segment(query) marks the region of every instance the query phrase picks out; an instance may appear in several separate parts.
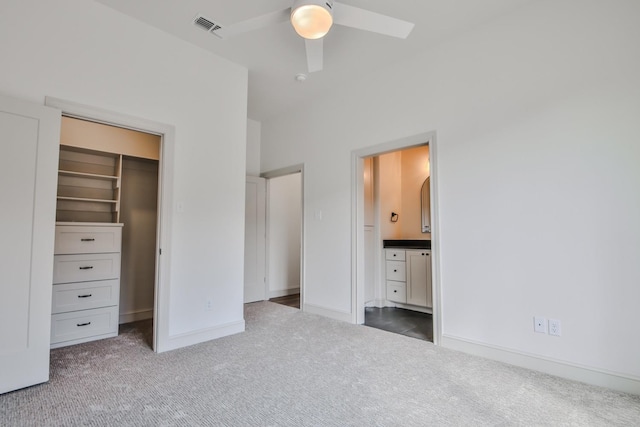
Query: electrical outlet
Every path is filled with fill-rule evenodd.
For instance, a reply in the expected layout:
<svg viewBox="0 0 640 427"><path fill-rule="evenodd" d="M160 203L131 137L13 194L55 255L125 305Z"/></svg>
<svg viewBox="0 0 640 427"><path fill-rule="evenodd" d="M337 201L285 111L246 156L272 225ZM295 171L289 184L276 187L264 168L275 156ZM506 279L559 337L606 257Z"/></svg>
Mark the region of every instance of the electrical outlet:
<svg viewBox="0 0 640 427"><path fill-rule="evenodd" d="M546 324L546 319L543 317L535 316L534 319L534 331L540 333L547 333Z"/></svg>
<svg viewBox="0 0 640 427"><path fill-rule="evenodd" d="M211 311L212 309L212 300L208 299L205 304L205 310L207 311Z"/></svg>
<svg viewBox="0 0 640 427"><path fill-rule="evenodd" d="M552 335L557 336L561 336L561 321L557 319L549 319L549 334Z"/></svg>

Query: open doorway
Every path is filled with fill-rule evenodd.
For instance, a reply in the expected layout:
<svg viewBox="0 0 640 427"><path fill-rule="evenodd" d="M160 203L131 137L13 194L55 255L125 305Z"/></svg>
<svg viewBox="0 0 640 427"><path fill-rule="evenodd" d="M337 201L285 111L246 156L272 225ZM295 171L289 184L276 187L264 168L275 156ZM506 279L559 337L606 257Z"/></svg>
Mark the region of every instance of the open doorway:
<svg viewBox="0 0 640 427"><path fill-rule="evenodd" d="M430 263L431 237L428 224L424 223L423 212L424 205L421 195L424 190L429 195L429 146L426 144L365 158L364 182L365 196L364 234L365 238L365 316L364 325L428 341L433 341ZM380 263L382 268L380 286L376 287L374 270ZM379 240L375 239L376 229L382 242L382 260L377 263Z"/></svg>
<svg viewBox="0 0 640 427"><path fill-rule="evenodd" d="M303 239L303 173L301 167L294 167L262 175L267 178L267 204L266 211L267 223L266 227L267 243L267 273L267 297L269 301L300 309L303 305L302 243Z"/></svg>
<svg viewBox="0 0 640 427"><path fill-rule="evenodd" d="M108 332L105 337L112 331L114 322L117 335L118 324L146 321L145 340L155 352L165 351L168 343L167 292L162 291L168 289L169 241L171 187L163 184L172 181L173 127L166 125L53 98L47 98L46 104L61 109L65 120L76 122L85 133L78 143L71 143L71 137L61 138L61 149L69 152L66 165L60 164L63 187L58 187L58 224L64 224L68 230L83 227L82 233L92 232L88 228L97 227L97 236L104 236L103 230L117 228L123 230L120 237L112 241L119 244L112 249L96 251L111 254L121 261L122 268L113 268L121 275L112 279L90 283L103 283L110 286L106 295L111 297L98 301L101 310L109 313ZM146 140L157 141L146 146L121 138L112 138L116 135L135 134ZM113 173L80 170L74 171L73 167L108 167L113 159ZM88 137L97 126L109 136L102 139L101 144L95 145L100 138ZM100 295L89 292L77 296L85 301ZM90 243L99 241L98 237L89 236L86 241ZM84 194L61 194L61 191L80 192ZM100 332L88 338L100 339ZM168 246L163 254L162 242ZM74 344L73 340L66 340L66 344ZM84 322L92 327L94 322ZM112 264L119 267L120 261Z"/></svg>
<svg viewBox="0 0 640 427"><path fill-rule="evenodd" d="M354 241L353 251L355 268L353 284L353 305L355 322L430 341L437 342L438 338L439 323L437 271L437 226L433 216L434 149L435 134L427 133L354 152Z"/></svg>

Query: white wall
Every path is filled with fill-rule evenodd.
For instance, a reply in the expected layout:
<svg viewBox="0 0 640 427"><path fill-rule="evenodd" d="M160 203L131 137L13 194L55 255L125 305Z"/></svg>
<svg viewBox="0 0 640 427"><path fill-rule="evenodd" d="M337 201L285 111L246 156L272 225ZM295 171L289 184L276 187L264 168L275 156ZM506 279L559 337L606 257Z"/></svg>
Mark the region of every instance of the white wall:
<svg viewBox="0 0 640 427"><path fill-rule="evenodd" d="M375 194L378 200L381 239L400 239L402 235L402 230L400 221L403 219L402 204L402 175L401 152L397 151L378 156L378 168L377 172L379 176L378 182L379 184L375 190ZM397 222L391 222L391 212L399 214Z"/></svg>
<svg viewBox="0 0 640 427"><path fill-rule="evenodd" d="M429 149L427 145L395 151L378 156L379 190L376 195L380 209L381 233L382 239L430 239L430 234L421 232L421 190L423 182L429 175ZM397 222L390 222L391 211L399 214Z"/></svg>
<svg viewBox="0 0 640 427"><path fill-rule="evenodd" d="M636 1L565 0L532 2L526 7L474 29L405 62L379 70L348 87L335 88L334 95L262 124L262 163L264 170L305 163L305 288L307 301L339 314L351 311L351 151L433 130L437 131L443 331L446 336L640 379L640 321L638 307L640 296L640 145L636 142L640 133L640 57L638 53L640 3ZM562 320L563 337L533 333L533 314ZM315 209L323 210L324 221L312 221Z"/></svg>
<svg viewBox="0 0 640 427"><path fill-rule="evenodd" d="M402 192L401 209L403 214L399 221L402 239L430 239L430 233L422 233L422 213L421 196L422 186L424 182L429 175L429 146L425 145L401 151L401 184Z"/></svg>
<svg viewBox="0 0 640 427"><path fill-rule="evenodd" d="M247 119L247 138L246 159L247 157L246 166L246 174L252 176L260 176L260 144L261 122L250 119Z"/></svg>
<svg viewBox="0 0 640 427"><path fill-rule="evenodd" d="M47 95L175 126L174 182L165 184L173 186L174 201L184 203L184 212L173 215L170 290L169 332L172 337L199 332L216 331L227 324L243 329L243 252L247 77L246 69L210 54L95 2L82 0L37 1L33 0L4 0L1 7L0 24L1 92L42 104ZM212 299L214 309L205 312L206 299ZM210 102L214 99L224 99L224 102Z"/></svg>
<svg viewBox="0 0 640 427"><path fill-rule="evenodd" d="M287 295L300 288L301 218L302 214L301 185L301 173L295 173L268 180L268 251L268 273L269 297Z"/></svg>

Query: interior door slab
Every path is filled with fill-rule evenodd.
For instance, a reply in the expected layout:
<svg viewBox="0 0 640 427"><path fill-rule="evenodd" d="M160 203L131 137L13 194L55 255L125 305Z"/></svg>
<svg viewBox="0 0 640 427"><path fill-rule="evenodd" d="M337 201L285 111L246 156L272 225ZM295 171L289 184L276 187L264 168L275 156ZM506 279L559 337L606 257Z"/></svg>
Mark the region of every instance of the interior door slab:
<svg viewBox="0 0 640 427"><path fill-rule="evenodd" d="M0 198L5 206L0 223L0 272L0 358L0 394L46 381L49 377L49 355L56 192L60 111L55 109L0 96L0 139L3 153L0 157Z"/></svg>

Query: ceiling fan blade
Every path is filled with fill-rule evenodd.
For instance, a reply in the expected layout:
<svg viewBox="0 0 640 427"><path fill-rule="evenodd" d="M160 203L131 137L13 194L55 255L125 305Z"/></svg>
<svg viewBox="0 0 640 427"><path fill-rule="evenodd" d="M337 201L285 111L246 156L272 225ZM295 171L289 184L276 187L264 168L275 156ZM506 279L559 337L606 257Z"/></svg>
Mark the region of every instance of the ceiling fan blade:
<svg viewBox="0 0 640 427"><path fill-rule="evenodd" d="M211 31L220 38L224 39L248 32L256 30L276 24L291 20L290 19L291 8L287 8L282 10L277 11L243 21Z"/></svg>
<svg viewBox="0 0 640 427"><path fill-rule="evenodd" d="M333 15L334 23L340 25L373 32L404 39L408 37L415 24L409 22L370 11L336 2L334 2L333 9Z"/></svg>
<svg viewBox="0 0 640 427"><path fill-rule="evenodd" d="M308 72L312 72L321 71L323 68L323 39L321 38L319 39L305 39L305 43L307 59Z"/></svg>

